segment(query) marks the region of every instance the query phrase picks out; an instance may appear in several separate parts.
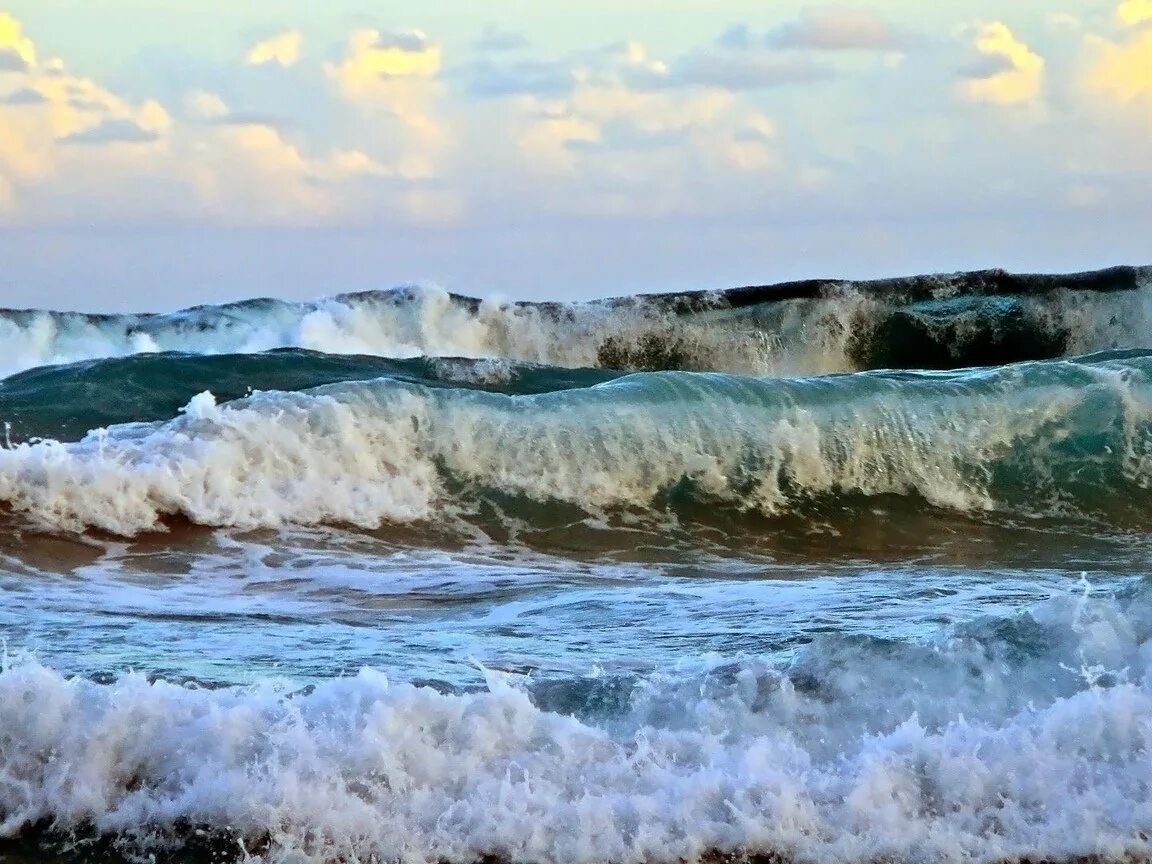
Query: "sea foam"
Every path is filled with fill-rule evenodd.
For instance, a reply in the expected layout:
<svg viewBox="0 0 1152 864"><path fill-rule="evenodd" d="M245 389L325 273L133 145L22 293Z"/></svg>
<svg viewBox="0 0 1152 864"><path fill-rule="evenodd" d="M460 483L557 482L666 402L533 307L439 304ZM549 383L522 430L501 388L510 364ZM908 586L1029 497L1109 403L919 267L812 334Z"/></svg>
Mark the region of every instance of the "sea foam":
<svg viewBox="0 0 1152 864"><path fill-rule="evenodd" d="M218 839L225 855L251 851L270 861L474 861L486 856L561 864L692 861L709 852L768 853L813 862L1058 860L1094 855L1104 862L1152 854L1150 634L1146 589L1126 601L1058 598L1015 620L990 620L941 634L923 645L827 636L782 666L753 658L692 670L668 670L639 683L606 715L575 702L551 707L538 683L488 672L481 691L451 694L393 681L374 669L302 690L283 680L209 691L127 675L110 684L67 678L33 661L11 661L0 677L0 837L26 837L35 831L116 836L122 853L154 853L187 841L189 825ZM595 677L565 684L571 692L597 685Z"/></svg>

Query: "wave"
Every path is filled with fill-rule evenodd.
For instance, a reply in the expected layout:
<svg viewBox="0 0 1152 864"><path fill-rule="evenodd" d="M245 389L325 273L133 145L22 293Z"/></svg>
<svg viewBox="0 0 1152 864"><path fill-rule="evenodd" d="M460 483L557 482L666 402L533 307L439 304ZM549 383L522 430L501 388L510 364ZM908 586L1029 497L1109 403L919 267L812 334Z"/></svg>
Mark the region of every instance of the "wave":
<svg viewBox="0 0 1152 864"><path fill-rule="evenodd" d="M1148 586L1114 598L1057 597L1016 618L984 620L934 634L921 643L826 635L786 662L757 658L696 663L642 677L591 676L535 681L486 672L486 687L469 693L391 682L376 669L308 686L268 679L247 687L204 689L129 675L102 683L64 676L31 660L9 662L0 676L0 837L82 858L103 845L104 859L186 860L179 853L208 848L215 862L254 855L269 862L401 861L675 862L715 854L775 856L770 860L859 862L890 861L1142 860L1152 853L1149 775L1152 746L1152 633Z"/></svg>
<svg viewBox="0 0 1152 864"><path fill-rule="evenodd" d="M172 418L194 395L209 389L220 402L238 399L257 390L299 391L337 382L384 378L436 387L449 387L525 395L592 385L617 378L622 372L544 367L503 360L475 360L463 358L429 358L397 359L360 355L332 355L301 349L277 349L256 354L199 355L166 352L87 361L32 369L0 380L0 416L9 444L40 438L68 441L83 437L88 431L110 425Z"/></svg>
<svg viewBox="0 0 1152 864"><path fill-rule="evenodd" d="M477 300L436 289L405 288L343 295L306 304L261 298L164 314L97 315L39 310L0 310L0 342L5 348L0 374L41 366L159 351L207 354L250 353L285 347L400 358L426 355L505 359L570 368L593 367L649 371L680 369L748 374L820 374L878 368L953 368L1040 359L1119 348L1144 347L1152 320L1152 268L1119 267L1096 272L1055 276L1013 275L999 270L871 281L813 280L765 286L612 299L587 303L513 303Z"/></svg>
<svg viewBox="0 0 1152 864"><path fill-rule="evenodd" d="M953 511L1081 515L1146 523L1152 499L1152 352L1133 352L952 373L877 372L809 379L760 379L705 373L637 373L585 388L526 396L437 388L388 379L335 384L300 393L262 392L221 406L208 391L195 396L175 420L112 426L69 444L43 440L0 450L0 499L9 511L49 531L94 529L126 535L163 529L166 517L178 516L205 525L246 528L343 523L364 527L514 512L531 521L549 506L597 516L611 512L677 513L704 521L731 510L774 516L879 496L899 496Z"/></svg>

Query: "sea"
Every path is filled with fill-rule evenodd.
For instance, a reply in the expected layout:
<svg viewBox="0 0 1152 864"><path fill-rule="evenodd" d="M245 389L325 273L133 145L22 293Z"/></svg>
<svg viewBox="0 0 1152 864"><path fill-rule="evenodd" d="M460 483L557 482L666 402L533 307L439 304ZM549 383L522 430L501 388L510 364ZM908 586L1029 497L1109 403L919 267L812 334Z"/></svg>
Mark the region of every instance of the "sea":
<svg viewBox="0 0 1152 864"><path fill-rule="evenodd" d="M0 858L16 862L548 864L1140 862L1152 858L1152 268L1124 266L1080 274L1017 275L998 270L867 281L824 280L569 303L482 300L415 285L297 303L261 298L153 315L0 309Z"/></svg>

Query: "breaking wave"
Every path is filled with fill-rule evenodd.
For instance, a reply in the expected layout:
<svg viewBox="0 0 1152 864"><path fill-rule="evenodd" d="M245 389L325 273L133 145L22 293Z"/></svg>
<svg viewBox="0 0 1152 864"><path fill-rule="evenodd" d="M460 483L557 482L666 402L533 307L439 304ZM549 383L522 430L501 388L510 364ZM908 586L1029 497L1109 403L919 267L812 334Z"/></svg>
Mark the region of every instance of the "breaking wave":
<svg viewBox="0 0 1152 864"><path fill-rule="evenodd" d="M0 310L1 374L42 366L151 352L216 354L251 353L286 347L387 357L446 356L504 359L563 367L614 368L647 371L678 369L752 374L819 374L878 368L954 368L1050 358L1102 350L1142 346L1152 323L1151 268L1120 267L1092 273L1051 276L1017 276L997 270L863 282L820 280L718 291L644 296L577 304L483 301L434 289L407 288L343 295L311 303L258 299L163 314L99 315L38 310Z"/></svg>
<svg viewBox="0 0 1152 864"><path fill-rule="evenodd" d="M895 495L962 512L998 511L1022 515L1063 514L1148 521L1152 481L1152 352L1129 352L950 373L875 372L807 379L761 379L702 373L641 373L582 388L519 397L480 390L440 389L394 379L338 383L299 393L263 392L221 406L208 391L191 398L181 417L166 422L125 424L95 431L74 444L39 440L0 450L0 499L9 511L49 531L96 529L127 535L163 528L166 517L178 516L205 525L248 528L292 524L349 524L367 528L502 510L532 520L542 507L563 507L582 513L673 511L691 519L708 519L717 508L771 516L821 507L823 501Z"/></svg>

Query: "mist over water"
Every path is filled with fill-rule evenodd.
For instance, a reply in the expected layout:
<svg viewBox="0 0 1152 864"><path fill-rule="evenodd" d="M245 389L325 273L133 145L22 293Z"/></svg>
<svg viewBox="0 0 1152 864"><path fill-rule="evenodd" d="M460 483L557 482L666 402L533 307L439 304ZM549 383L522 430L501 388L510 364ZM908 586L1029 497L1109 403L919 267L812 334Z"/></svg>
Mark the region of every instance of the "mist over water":
<svg viewBox="0 0 1152 864"><path fill-rule="evenodd" d="M865 283L820 282L573 304L498 304L416 288L304 303L258 300L163 315L86 316L42 310L0 312L0 417L8 436L0 454L0 853L21 859L351 861L669 862L758 854L803 862L1143 860L1152 854L1152 507L1152 374L1147 269L1119 268L1094 274L1020 278L999 271Z"/></svg>

